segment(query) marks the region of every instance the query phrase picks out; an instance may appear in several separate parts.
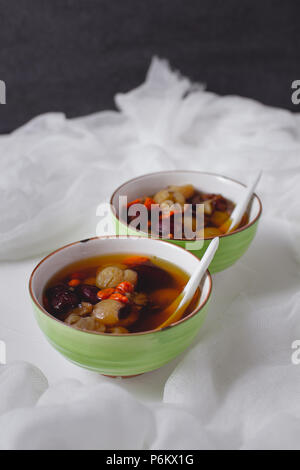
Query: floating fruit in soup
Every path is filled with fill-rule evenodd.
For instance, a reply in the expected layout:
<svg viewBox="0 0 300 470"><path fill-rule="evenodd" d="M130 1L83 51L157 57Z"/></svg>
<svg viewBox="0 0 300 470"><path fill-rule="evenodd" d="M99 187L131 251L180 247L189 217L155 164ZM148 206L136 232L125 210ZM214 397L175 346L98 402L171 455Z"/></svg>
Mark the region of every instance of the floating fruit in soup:
<svg viewBox="0 0 300 470"><path fill-rule="evenodd" d="M172 185L160 190L155 194L150 196L144 196L128 203L126 210L126 222L136 229L148 232L155 236L172 239L199 239L219 236L227 232L230 224L230 216L235 206L233 202L220 194L212 193L205 193L196 189L190 184L179 186ZM144 228L141 223L135 224L140 216L140 210L137 204L142 205L147 210L146 231ZM235 229L242 227L248 223L249 219L247 213L245 213L240 224ZM201 205L201 222L199 227L198 221L199 219L199 205ZM134 214L134 207L138 208Z"/></svg>
<svg viewBox="0 0 300 470"><path fill-rule="evenodd" d="M130 254L120 254L96 257L81 261L65 268L54 276L49 282L44 292L44 306L49 313L73 327L84 330L104 333L123 334L153 330L166 320L164 310L182 291L188 280L188 275L177 267L158 258ZM193 311L200 294L198 289L193 300L183 316L187 315Z"/></svg>

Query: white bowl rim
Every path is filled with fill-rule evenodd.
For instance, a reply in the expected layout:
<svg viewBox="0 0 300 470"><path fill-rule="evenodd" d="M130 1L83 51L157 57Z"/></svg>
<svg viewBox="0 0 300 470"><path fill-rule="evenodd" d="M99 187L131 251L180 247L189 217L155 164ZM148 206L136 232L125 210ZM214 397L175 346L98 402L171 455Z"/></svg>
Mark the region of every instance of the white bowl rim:
<svg viewBox="0 0 300 470"><path fill-rule="evenodd" d="M126 181L116 188L112 195L110 199L110 207L114 215L120 223L122 223L127 226L124 221L120 220L115 207L113 203L113 200L117 192L121 190L125 186L138 180L148 176L154 176L159 174L176 173L195 173L212 176L219 177L240 185L246 188L245 184L233 178L216 173L197 170L167 170L163 171L155 172L143 174ZM220 238L224 238L235 234L241 232L245 230L257 222L261 215L262 211L262 204L261 200L257 194L253 192L253 196L257 199L259 206L258 214L254 218L251 222L229 233L221 234L217 236ZM204 237L203 240L211 240L216 237L212 236L210 237ZM176 239L176 241L188 241L185 239ZM166 241L166 239L157 238L159 239L157 240ZM147 234L141 231L139 232Z"/></svg>
<svg viewBox="0 0 300 470"><path fill-rule="evenodd" d="M29 291L31 299L39 310L48 317L66 327L81 333L93 334L108 337L130 337L162 332L166 330L177 326L195 316L207 303L210 297L212 290L212 278L208 269L206 272L206 278L208 278L209 284L207 295L200 305L195 308L190 314L176 322L164 328L156 329L133 333L124 334L106 333L77 329L50 314L40 303L37 299L33 291L32 285L33 279L38 269L48 258L69 247L81 243L88 242L92 240L111 239L135 239L141 237L122 235L109 235L105 236L98 236L85 239L70 243L59 248L45 256L35 267L31 274L29 281ZM193 256L199 261L197 256L181 247L165 240L156 239L155 242L167 243L178 249L182 250Z"/></svg>

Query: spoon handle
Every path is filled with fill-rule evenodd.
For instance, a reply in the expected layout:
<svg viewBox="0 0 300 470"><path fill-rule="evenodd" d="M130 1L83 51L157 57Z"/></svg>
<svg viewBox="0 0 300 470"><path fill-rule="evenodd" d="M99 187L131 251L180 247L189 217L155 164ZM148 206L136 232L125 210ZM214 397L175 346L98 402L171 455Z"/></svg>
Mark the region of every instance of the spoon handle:
<svg viewBox="0 0 300 470"><path fill-rule="evenodd" d="M227 231L228 232L237 227L241 221L242 217L246 210L250 200L259 181L261 177L262 171L260 171L256 176L254 180L251 185L246 188L245 191L240 200L235 207L232 213L230 218L231 222Z"/></svg>
<svg viewBox="0 0 300 470"><path fill-rule="evenodd" d="M175 299L171 305L166 308L165 312L168 317L162 324L158 326L158 330L159 329L163 328L179 320L191 301L201 280L213 258L219 244L219 238L215 237L211 242L206 251L201 259L197 268L189 280L184 289L179 296Z"/></svg>
<svg viewBox="0 0 300 470"><path fill-rule="evenodd" d="M212 240L200 261L199 265L189 280L185 287L183 291L183 299L181 300L186 300L190 299L191 300L203 276L211 262L214 256L219 244L219 238L217 237Z"/></svg>

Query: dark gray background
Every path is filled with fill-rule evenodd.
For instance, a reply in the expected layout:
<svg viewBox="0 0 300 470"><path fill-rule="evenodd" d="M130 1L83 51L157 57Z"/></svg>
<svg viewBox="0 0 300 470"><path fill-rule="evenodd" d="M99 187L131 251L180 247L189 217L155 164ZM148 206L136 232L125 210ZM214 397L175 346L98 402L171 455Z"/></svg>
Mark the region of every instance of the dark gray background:
<svg viewBox="0 0 300 470"><path fill-rule="evenodd" d="M69 116L82 115L113 107L113 96L118 91L126 91L136 86L143 80L151 58L155 54L169 59L172 65L195 80L206 82L208 89L223 94L237 94L258 99L267 104L298 110L291 102L291 82L295 79L300 79L299 53L300 49L300 2L295 0L63 0L0 0L0 78L7 83L7 105L0 105L0 132L8 132L40 113L48 111L63 111Z"/></svg>

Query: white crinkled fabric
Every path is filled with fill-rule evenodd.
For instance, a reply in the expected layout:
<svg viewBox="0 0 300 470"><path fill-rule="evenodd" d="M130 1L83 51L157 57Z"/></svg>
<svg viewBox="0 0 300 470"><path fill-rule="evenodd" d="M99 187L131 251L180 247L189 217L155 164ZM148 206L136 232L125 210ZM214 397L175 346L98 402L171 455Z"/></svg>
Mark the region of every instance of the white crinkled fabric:
<svg viewBox="0 0 300 470"><path fill-rule="evenodd" d="M299 247L300 223L299 199L300 175L300 118L298 114L268 107L251 100L234 96L221 97L207 91L171 70L166 60L153 59L144 84L129 93L115 96L119 112L103 112L69 121L59 112L38 117L11 134L0 138L0 259L1 310L0 321L0 340L6 341L8 364L0 367L0 449L14 449L299 449L300 407L300 367L292 363L292 343L300 337L300 251ZM33 320L26 286L29 274L41 254L67 242L94 234L97 225L96 206L108 198L114 188L126 179L143 173L172 168L208 170L234 177L247 183L258 169L264 170L258 190L265 207L256 238L247 253L235 266L214 276L214 288L207 319L196 340L186 353L161 370L128 380L114 380L89 373L69 364L48 345Z"/></svg>

